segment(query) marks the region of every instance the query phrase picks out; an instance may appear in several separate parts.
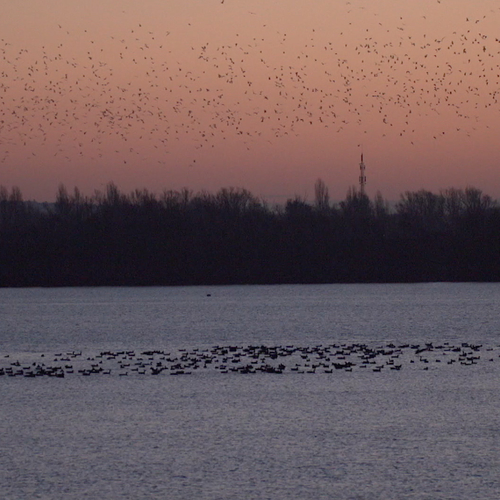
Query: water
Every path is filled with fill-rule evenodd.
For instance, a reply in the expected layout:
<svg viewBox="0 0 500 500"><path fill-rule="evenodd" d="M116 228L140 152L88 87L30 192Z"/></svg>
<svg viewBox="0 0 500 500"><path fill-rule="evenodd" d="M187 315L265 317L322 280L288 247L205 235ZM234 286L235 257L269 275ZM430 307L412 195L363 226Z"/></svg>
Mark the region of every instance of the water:
<svg viewBox="0 0 500 500"><path fill-rule="evenodd" d="M237 286L233 287L56 289L0 289L0 369L19 361L19 369L35 363L74 365L75 371L62 377L0 376L1 498L64 498L274 499L500 499L499 462L500 284L430 284L414 285ZM179 358L185 352L198 356L216 346L299 346L312 352L294 351L293 355L266 362L287 365L282 374L224 372L213 364L190 370L191 375L169 376L169 369L153 377L148 366L144 375L132 370L135 360L166 363L161 354L141 355L144 350L161 350ZM358 342L370 349L404 346L395 362L403 367L393 371L388 353L374 358L385 367L376 373L372 364L363 369L358 352L341 356L356 363L350 372L343 368L326 374L323 365L308 374L319 353L333 344L345 350ZM112 372L107 376L100 373L83 376L77 370L100 362ZM128 356L100 357L100 351L135 351ZM420 353L405 344L424 344L432 341L434 348ZM117 367L123 357L130 358L129 367ZM466 351L462 362L448 363ZM291 370L298 363L303 373ZM333 358L338 348L326 352Z"/></svg>

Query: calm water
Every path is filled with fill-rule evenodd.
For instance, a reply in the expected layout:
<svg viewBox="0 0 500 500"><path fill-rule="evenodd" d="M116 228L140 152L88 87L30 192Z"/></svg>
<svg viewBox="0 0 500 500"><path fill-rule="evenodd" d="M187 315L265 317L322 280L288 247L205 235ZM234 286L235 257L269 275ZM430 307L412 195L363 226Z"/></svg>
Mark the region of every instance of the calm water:
<svg viewBox="0 0 500 500"><path fill-rule="evenodd" d="M69 353L76 371L63 377L0 376L0 498L63 498L273 499L500 499L499 461L500 439L500 284L429 284L417 285L236 286L232 287L44 289L0 289L0 368L17 370L38 364L67 366ZM282 374L225 372L215 363L172 378L167 370L154 377L149 370L162 358L180 359L185 351L200 356L214 347L285 346L302 348L283 360L286 367ZM362 367L359 354L338 352L358 344L385 349L384 360L390 363L388 346L394 346L400 369ZM327 370L322 351L354 361L354 369ZM76 369L99 363L112 370L109 376L98 374L85 376ZM151 363L144 375L132 368L138 358ZM433 348L420 353L414 348L432 342ZM99 356L102 351L121 353L112 359ZM156 350L168 355L141 355L145 350ZM316 373L308 373L317 362Z"/></svg>

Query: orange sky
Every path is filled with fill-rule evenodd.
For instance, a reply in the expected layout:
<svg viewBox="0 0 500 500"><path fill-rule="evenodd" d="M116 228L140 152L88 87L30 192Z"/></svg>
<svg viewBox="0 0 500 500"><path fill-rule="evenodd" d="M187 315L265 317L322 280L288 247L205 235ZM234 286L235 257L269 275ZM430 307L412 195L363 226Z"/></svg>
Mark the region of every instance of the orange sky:
<svg viewBox="0 0 500 500"><path fill-rule="evenodd" d="M3 15L0 21L0 185L20 187L26 199L52 200L60 182L90 194L112 180L124 191L145 187L156 192L184 187L214 191L223 186L244 187L268 200L282 202L296 194L312 199L315 179L323 178L333 199L343 199L348 187L357 183L360 152L364 151L369 196L378 192L395 201L404 190L475 186L500 199L499 146L500 39L498 33L500 10L495 0L360 0L342 1L186 0L100 1L26 0L21 3L0 0Z"/></svg>

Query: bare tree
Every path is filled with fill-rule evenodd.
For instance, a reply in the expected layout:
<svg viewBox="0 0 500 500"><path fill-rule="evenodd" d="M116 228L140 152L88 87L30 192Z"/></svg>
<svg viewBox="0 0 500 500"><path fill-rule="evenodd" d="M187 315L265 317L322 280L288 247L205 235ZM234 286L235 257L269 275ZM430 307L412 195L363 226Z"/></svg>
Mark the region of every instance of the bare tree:
<svg viewBox="0 0 500 500"><path fill-rule="evenodd" d="M318 211L322 212L326 212L330 208L329 201L329 192L328 188L322 179L318 178L316 182L314 187L315 195L315 207Z"/></svg>

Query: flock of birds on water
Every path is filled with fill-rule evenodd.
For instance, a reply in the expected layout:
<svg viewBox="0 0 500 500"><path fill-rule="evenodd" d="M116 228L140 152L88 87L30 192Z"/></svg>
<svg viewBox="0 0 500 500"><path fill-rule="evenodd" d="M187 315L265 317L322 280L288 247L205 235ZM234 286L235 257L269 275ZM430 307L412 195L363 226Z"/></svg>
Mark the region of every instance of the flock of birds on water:
<svg viewBox="0 0 500 500"><path fill-rule="evenodd" d="M158 163L167 164L170 150L187 139L193 151L216 147L228 140L240 141L248 150L258 143L302 134L311 126L314 130L327 129L330 136L354 126L358 127L361 140L366 133L406 139L411 144L422 131L437 140L451 134L473 135L489 123L484 117L497 115L500 92L500 38L482 29L500 10L492 9L474 18L464 18L462 24L438 37L411 30L411 20L401 16L393 25L374 12L370 22L358 15L364 7L355 7L347 2L348 21L343 31L327 34L324 29L311 29L307 37L277 30L254 12L245 12L249 25L256 25L256 36L237 33L220 42L186 43L191 29L194 41L199 39L199 29L191 25L170 27L159 33L138 20L128 33L94 33L92 29L74 30L63 25L54 25L59 42L32 48L22 47L0 38L0 164L8 162L12 151L22 149L26 159L34 160L45 147L53 157L69 162L81 159L97 161L111 152L124 163L141 160L151 152ZM362 28L365 35L354 43L348 36L350 31ZM440 122L442 116L448 117L447 126ZM427 22L424 12L420 21Z"/></svg>
<svg viewBox="0 0 500 500"><path fill-rule="evenodd" d="M80 351L60 352L53 355L33 354L21 361L5 353L0 359L0 376L29 378L52 377L58 378L82 376L150 376L211 374L328 374L361 370L375 372L398 372L403 369L435 370L450 365L469 367L497 360L500 346L491 347L470 343L451 344L446 342L441 344L399 344L389 343L373 347L359 343L344 343L301 347L292 345L280 346L251 345L245 346L230 345L205 348L179 349L170 351L160 350L147 350L140 352L133 350L103 351L88 357Z"/></svg>

